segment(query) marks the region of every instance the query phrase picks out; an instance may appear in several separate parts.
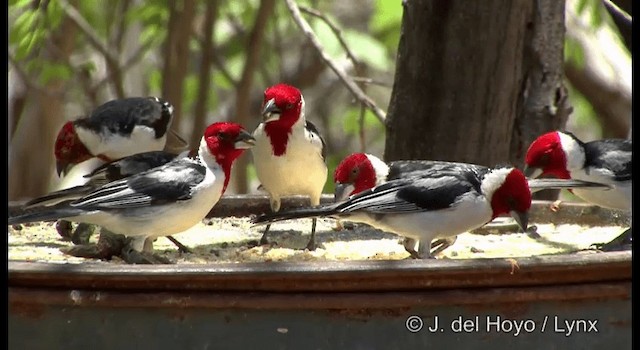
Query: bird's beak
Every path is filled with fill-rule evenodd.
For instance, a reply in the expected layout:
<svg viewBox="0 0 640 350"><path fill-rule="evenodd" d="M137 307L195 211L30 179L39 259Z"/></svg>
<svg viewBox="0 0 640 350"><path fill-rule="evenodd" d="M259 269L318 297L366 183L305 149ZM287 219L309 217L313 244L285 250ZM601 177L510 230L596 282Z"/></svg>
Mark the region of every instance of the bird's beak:
<svg viewBox="0 0 640 350"><path fill-rule="evenodd" d="M536 178L543 174L543 170L537 167L529 167L525 165L523 173L528 178Z"/></svg>
<svg viewBox="0 0 640 350"><path fill-rule="evenodd" d="M281 110L276 106L275 99L269 99L264 105L262 111L263 122L267 123L271 121L278 120L280 117Z"/></svg>
<svg viewBox="0 0 640 350"><path fill-rule="evenodd" d="M336 183L335 185L334 196L334 201L337 202L345 200L348 198L355 188L353 184L347 183Z"/></svg>
<svg viewBox="0 0 640 350"><path fill-rule="evenodd" d="M65 175L69 172L71 165L68 161L61 160L57 160L59 161L56 161L56 170L59 177L61 177Z"/></svg>
<svg viewBox="0 0 640 350"><path fill-rule="evenodd" d="M234 141L234 147L237 149L247 149L253 147L255 144L255 139L252 135L245 131L241 131Z"/></svg>
<svg viewBox="0 0 640 350"><path fill-rule="evenodd" d="M513 210L508 213L512 216L523 231L525 233L528 227L528 212L521 212Z"/></svg>

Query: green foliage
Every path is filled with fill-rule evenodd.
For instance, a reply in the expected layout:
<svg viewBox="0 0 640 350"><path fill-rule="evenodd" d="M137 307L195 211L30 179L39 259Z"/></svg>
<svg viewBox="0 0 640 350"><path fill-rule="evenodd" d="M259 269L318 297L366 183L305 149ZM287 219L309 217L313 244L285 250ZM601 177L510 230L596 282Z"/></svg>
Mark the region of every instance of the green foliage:
<svg viewBox="0 0 640 350"><path fill-rule="evenodd" d="M369 23L369 27L372 32L374 37L378 38L385 46L389 52L396 52L399 40L403 9L401 0L375 0L375 8L374 13Z"/></svg>

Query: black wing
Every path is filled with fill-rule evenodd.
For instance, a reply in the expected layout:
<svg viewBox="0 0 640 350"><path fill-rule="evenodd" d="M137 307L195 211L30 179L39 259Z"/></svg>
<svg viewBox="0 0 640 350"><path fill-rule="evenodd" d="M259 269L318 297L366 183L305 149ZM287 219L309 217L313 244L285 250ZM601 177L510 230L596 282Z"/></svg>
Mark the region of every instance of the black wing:
<svg viewBox="0 0 640 350"><path fill-rule="evenodd" d="M422 177L418 176L408 178L392 180L373 188L355 195L337 207L338 212L363 211L373 213L401 213L440 210L452 207L464 194L472 194L479 195L480 179L474 175L466 173L449 174L425 172Z"/></svg>
<svg viewBox="0 0 640 350"><path fill-rule="evenodd" d="M474 164L454 162L442 161L412 160L402 160L400 161L393 161L389 163L389 172L387 176L387 181L404 178L431 176L439 176L448 175L461 177L461 179L474 185L476 191L480 192L480 182L476 180L481 178L491 170L487 167Z"/></svg>
<svg viewBox="0 0 640 350"><path fill-rule="evenodd" d="M596 168L604 168L612 171L616 181L622 181L631 180L632 176L632 141L621 139L607 139L588 142L584 145L586 162L585 167L587 170L591 167Z"/></svg>
<svg viewBox="0 0 640 350"><path fill-rule="evenodd" d="M101 186L107 183L122 179L126 177L140 173L165 164L176 158L178 155L163 151L152 151L137 154L104 164L94 170L90 173L84 176L90 179L91 184L95 186Z"/></svg>
<svg viewBox="0 0 640 350"><path fill-rule="evenodd" d="M305 126L306 129L313 135L319 138L321 142L322 146L321 153L323 159L326 162L327 149L325 141L319 131L317 127L311 122L307 120Z"/></svg>
<svg viewBox="0 0 640 350"><path fill-rule="evenodd" d="M156 138L160 138L166 134L172 120L172 115L173 108L167 101L154 97L133 97L121 99L112 100L101 105L94 109L89 117L76 120L77 125L93 130L98 134L105 128L111 133L115 133L127 135L131 133L133 129L136 125L142 125L150 127L154 129Z"/></svg>
<svg viewBox="0 0 640 350"><path fill-rule="evenodd" d="M191 198L194 187L203 181L207 169L202 165L189 158L180 158L163 166L157 167L145 172L106 184L85 196L73 202L71 206L87 210L104 209L124 209L155 205L184 200Z"/></svg>

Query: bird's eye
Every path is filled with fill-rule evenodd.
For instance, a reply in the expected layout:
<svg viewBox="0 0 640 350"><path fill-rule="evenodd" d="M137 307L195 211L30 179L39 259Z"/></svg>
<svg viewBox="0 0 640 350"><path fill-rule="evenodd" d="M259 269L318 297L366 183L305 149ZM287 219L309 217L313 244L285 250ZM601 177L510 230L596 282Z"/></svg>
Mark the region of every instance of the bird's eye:
<svg viewBox="0 0 640 350"><path fill-rule="evenodd" d="M218 132L217 136L222 139L226 139L227 138L227 134L224 132Z"/></svg>
<svg viewBox="0 0 640 350"><path fill-rule="evenodd" d="M289 110L293 108L294 108L294 104L289 103L289 105L288 103L285 107L285 109Z"/></svg>
<svg viewBox="0 0 640 350"><path fill-rule="evenodd" d="M357 168L353 168L351 172L355 175L356 174L359 172L359 168L355 167Z"/></svg>

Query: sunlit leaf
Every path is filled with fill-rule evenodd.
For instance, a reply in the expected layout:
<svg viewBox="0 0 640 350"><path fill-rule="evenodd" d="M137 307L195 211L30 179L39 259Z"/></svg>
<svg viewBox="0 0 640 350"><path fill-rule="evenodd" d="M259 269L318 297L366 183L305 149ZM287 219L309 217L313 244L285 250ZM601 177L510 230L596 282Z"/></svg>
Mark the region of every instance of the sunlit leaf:
<svg viewBox="0 0 640 350"><path fill-rule="evenodd" d="M42 70L40 76L40 84L44 85L53 80L68 80L72 76L72 72L71 67L65 64L47 62L43 65Z"/></svg>
<svg viewBox="0 0 640 350"><path fill-rule="evenodd" d="M383 71L389 69L391 62L387 55L387 51L383 44L371 36L352 30L344 31L343 35L346 42L350 49L358 59L364 62L371 67Z"/></svg>

